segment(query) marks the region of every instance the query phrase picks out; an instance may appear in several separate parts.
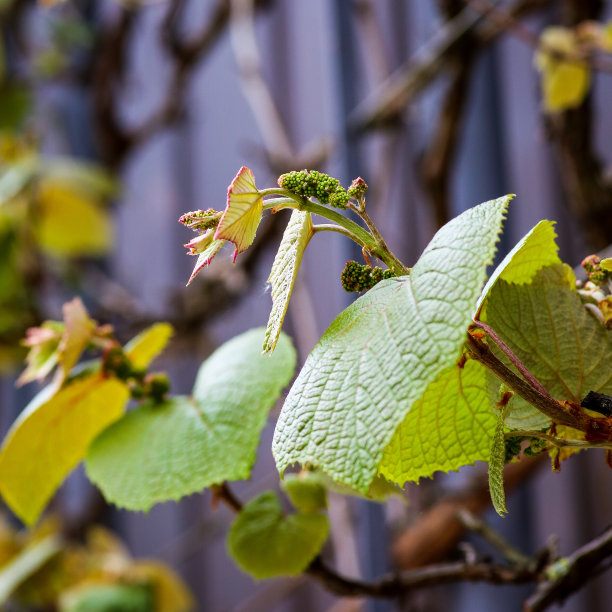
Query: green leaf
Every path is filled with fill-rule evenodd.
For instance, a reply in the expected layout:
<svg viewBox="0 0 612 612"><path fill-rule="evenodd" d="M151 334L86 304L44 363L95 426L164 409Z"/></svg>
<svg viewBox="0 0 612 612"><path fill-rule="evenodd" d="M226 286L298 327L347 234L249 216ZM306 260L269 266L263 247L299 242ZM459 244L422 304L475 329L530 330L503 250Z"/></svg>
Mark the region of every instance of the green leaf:
<svg viewBox="0 0 612 612"><path fill-rule="evenodd" d="M265 424L268 413L283 388L292 377L295 366L295 352L288 337L282 334L275 352L269 356L261 356L260 349L263 338L263 329L259 328L238 336L215 351L201 366L194 389L194 398L174 397L161 404L145 403L130 412L100 435L90 447L86 460L87 475L102 491L107 500L131 510L147 510L156 503L178 499L225 480L248 479L255 459L261 431Z"/></svg>
<svg viewBox="0 0 612 612"><path fill-rule="evenodd" d="M486 314L488 324L494 328L511 349L555 399L579 402L591 390L612 395L612 373L609 366L612 361L612 335L586 309L576 292L567 285L560 284L565 266L552 266L541 270L530 285L517 285L499 281L490 293Z"/></svg>
<svg viewBox="0 0 612 612"><path fill-rule="evenodd" d="M47 563L50 559L60 552L62 548L61 543L57 535L53 534L46 537L29 545L7 563L0 568L0 605L4 605L16 589L31 576Z"/></svg>
<svg viewBox="0 0 612 612"><path fill-rule="evenodd" d="M130 360L134 368L141 369L147 368L154 359L163 351L167 344L173 333L173 329L170 324L161 322L153 325L146 329L131 340L125 345L124 350L127 356Z"/></svg>
<svg viewBox="0 0 612 612"><path fill-rule="evenodd" d="M453 365L441 372L435 380L429 384L421 399L414 404L395 433L391 442L385 449L379 469L382 476L403 486L406 481L417 481L422 477L431 477L435 471L457 470L461 466L471 464L478 460L488 461L492 436L495 429L495 415L491 409L487 385L487 369L476 361L468 360L463 368Z"/></svg>
<svg viewBox="0 0 612 612"><path fill-rule="evenodd" d="M313 233L311 214L305 211L293 210L274 261L268 282L271 286L271 291L273 306L269 316L263 348L264 352L272 351L276 344L289 303L291 295L304 252Z"/></svg>
<svg viewBox="0 0 612 612"><path fill-rule="evenodd" d="M287 475L281 485L284 491L288 496L296 509L302 512L308 513L323 510L327 507L327 501L326 490L321 475L315 472L303 471L298 474L291 474Z"/></svg>
<svg viewBox="0 0 612 612"><path fill-rule="evenodd" d="M486 284L478 301L476 311L480 311L492 288L498 279L519 284L531 282L536 273L541 269L550 265L561 263L557 253L558 249L555 241L556 235L553 222L544 219L531 229L515 246L493 272Z"/></svg>
<svg viewBox="0 0 612 612"><path fill-rule="evenodd" d="M11 509L29 526L35 522L48 501L67 475L82 459L92 440L111 423L120 417L129 398L129 391L126 385L117 380L97 375L74 382L52 395L53 386L46 387L33 399L10 429L0 451L0 492Z"/></svg>
<svg viewBox="0 0 612 612"><path fill-rule="evenodd" d="M440 229L413 268L410 276L382 281L338 316L313 350L289 393L278 422L273 441L273 452L280 473L293 463L310 464L323 470L335 480L366 492L376 473L384 451L395 431L430 383L443 371L457 361L473 311L495 251L495 245L510 196L473 207Z"/></svg>
<svg viewBox="0 0 612 612"><path fill-rule="evenodd" d="M111 583L103 584L90 583L75 588L62 594L61 601L61 612L152 612L155 608L155 599L153 590L148 584L115 584Z"/></svg>
<svg viewBox="0 0 612 612"><path fill-rule="evenodd" d="M254 240L257 228L261 220L263 209L263 201L257 189L252 171L243 165L229 186L226 208L214 236L215 240L224 240L233 242L235 246L234 261L237 255L247 249Z"/></svg>
<svg viewBox="0 0 612 612"><path fill-rule="evenodd" d="M328 535L329 527L327 516L320 514L299 514L285 515L282 511L278 498L273 492L268 492L247 503L231 527L228 537L228 548L230 554L240 568L259 580L280 575L297 575L303 572L321 549Z"/></svg>
<svg viewBox="0 0 612 612"><path fill-rule="evenodd" d="M506 453L505 448L504 421L507 407L503 406L499 411L496 425L490 451L488 474L490 493L494 508L500 516L504 516L507 512L505 501L505 495L503 477L503 471L505 463L505 457Z"/></svg>

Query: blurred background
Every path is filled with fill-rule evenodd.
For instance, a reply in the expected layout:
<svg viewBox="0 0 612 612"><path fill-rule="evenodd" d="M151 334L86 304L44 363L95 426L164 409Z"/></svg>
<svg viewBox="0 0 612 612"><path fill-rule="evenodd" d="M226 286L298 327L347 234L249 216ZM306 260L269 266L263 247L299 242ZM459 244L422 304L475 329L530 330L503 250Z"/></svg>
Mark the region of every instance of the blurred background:
<svg viewBox="0 0 612 612"><path fill-rule="evenodd" d="M280 172L313 167L337 176L346 187L357 175L369 182L368 210L395 253L410 266L441 224L473 205L509 192L516 193L500 248L501 256L541 218L556 220L562 258L572 266L612 242L612 121L606 108L612 99L612 61L607 23L612 3L595 0L308 0L0 0L0 427L4 433L38 388L14 386L26 353L19 343L28 327L61 316L61 304L79 294L95 320L112 324L122 342L156 320L170 321L177 330L170 347L156 365L170 373L174 393L189 393L200 362L221 342L252 327L265 325L271 301L265 282L287 218L266 216L255 243L232 267L230 250L185 289L193 264L182 246L192 235L176 221L187 210L225 207L226 188L242 164L253 169L259 188L274 185ZM439 509L457 503L481 514L525 552L532 553L556 533L561 552L567 554L599 533L612 517L612 481L602 453L594 451L564 463L559 474L550 473L546 459L513 466L508 518L499 519L490 512L482 465L406 487L405 497L383 505L331 495L332 535L327 553L341 573L366 578L458 555L459 526ZM79 470L70 477L52 503L52 510L74 534L97 522L115 531L135 557L154 557L174 567L192 589L199 610L226 611L395 610L444 611L517 610L531 588L466 585L425 590L398 603L340 600L305 578L255 582L228 560L224 538L232 516L224 507L213 511L208 492L153 508L148 514L123 512L106 505ZM342 290L339 279L345 261L360 256L341 236L319 234L306 254L285 324L303 361L327 326L353 297ZM253 479L235 488L244 500L279 482L270 450L273 418L264 433ZM568 601L564 611L605 611L612 596L609 580L605 575ZM589 58L560 75L535 58L556 45Z"/></svg>

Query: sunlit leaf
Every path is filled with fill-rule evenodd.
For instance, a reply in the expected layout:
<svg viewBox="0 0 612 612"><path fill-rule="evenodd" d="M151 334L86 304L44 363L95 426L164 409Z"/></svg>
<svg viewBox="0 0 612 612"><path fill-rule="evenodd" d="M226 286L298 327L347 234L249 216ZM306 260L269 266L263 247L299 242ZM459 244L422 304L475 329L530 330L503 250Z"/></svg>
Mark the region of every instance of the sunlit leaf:
<svg viewBox="0 0 612 612"><path fill-rule="evenodd" d="M121 416L129 397L129 391L126 385L117 380L97 375L76 381L52 395L54 389L50 386L44 389L33 399L10 429L0 451L0 492L11 509L29 526L35 522L48 501L67 475L82 459L92 440L110 424Z"/></svg>
<svg viewBox="0 0 612 612"><path fill-rule="evenodd" d="M173 333L173 329L171 325L167 323L156 323L139 334L127 343L124 348L126 354L135 368L139 369L143 369L149 366L152 361L164 350Z"/></svg>
<svg viewBox="0 0 612 612"><path fill-rule="evenodd" d="M577 59L580 51L575 32L563 27L555 26L546 28L542 33L540 39L540 45L535 57L535 63L542 76L542 88L543 104L546 111L552 113L561 111L579 106L589 92L591 78L590 70L586 61Z"/></svg>
<svg viewBox="0 0 612 612"><path fill-rule="evenodd" d="M263 201L257 189L252 171L243 166L233 180L228 190L227 205L216 231L214 238L218 240L225 240L233 242L235 246L234 261L237 255L247 249L254 240L257 228L261 220L263 208Z"/></svg>
<svg viewBox="0 0 612 612"><path fill-rule="evenodd" d="M376 473L384 452L397 428L433 381L459 358L468 325L495 251L497 239L510 197L503 197L470 209L439 230L414 266L409 276L384 280L356 301L335 319L311 353L288 395L277 424L273 442L273 451L280 473L295 462L319 468L337 481L366 493Z"/></svg>

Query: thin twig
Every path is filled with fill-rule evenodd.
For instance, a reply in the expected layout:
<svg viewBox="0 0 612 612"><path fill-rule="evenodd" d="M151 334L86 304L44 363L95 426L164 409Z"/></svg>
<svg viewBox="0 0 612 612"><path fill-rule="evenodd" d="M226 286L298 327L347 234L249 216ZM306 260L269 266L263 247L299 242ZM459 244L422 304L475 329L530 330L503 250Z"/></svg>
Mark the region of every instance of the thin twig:
<svg viewBox="0 0 612 612"><path fill-rule="evenodd" d="M484 331L487 335L508 358L511 362L535 390L542 395L548 398L552 399L549 393L529 371L516 355L497 333L488 325L476 319L471 325Z"/></svg>
<svg viewBox="0 0 612 612"><path fill-rule="evenodd" d="M457 514L459 519L466 528L482 537L486 540L494 547L512 564L518 567L527 568L533 563L533 559L525 555L519 551L489 525L465 509L460 509Z"/></svg>

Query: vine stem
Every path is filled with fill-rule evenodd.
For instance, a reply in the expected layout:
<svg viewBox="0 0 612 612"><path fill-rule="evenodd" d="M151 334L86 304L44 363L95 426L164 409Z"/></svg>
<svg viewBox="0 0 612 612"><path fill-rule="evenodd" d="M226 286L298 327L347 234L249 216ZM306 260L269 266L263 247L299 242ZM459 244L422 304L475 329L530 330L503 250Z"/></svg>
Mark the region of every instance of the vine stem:
<svg viewBox="0 0 612 612"><path fill-rule="evenodd" d="M567 406L548 395L543 395L510 369L496 357L486 343L473 337L468 332L467 337L467 347L472 357L489 369L507 386L557 424L564 425L585 432L595 442L612 441L612 419L604 418L594 418L590 416L577 405L574 410L571 405Z"/></svg>
<svg viewBox="0 0 612 612"><path fill-rule="evenodd" d="M274 196L282 196L263 202L263 209L276 211L286 208L304 210L323 217L339 225L355 236L357 244L365 248L373 255L382 261L398 276L408 275L410 271L390 250L369 218L368 231L357 223L333 209L292 193L292 192L279 188L269 188L257 192L261 197ZM373 227L375 235L371 232Z"/></svg>
<svg viewBox="0 0 612 612"><path fill-rule="evenodd" d="M518 357L494 330L488 325L476 319L472 324L472 326L483 330L498 347L508 358L530 384L536 390L542 395L551 399L553 399L548 392L520 360Z"/></svg>
<svg viewBox="0 0 612 612"><path fill-rule="evenodd" d="M334 232L339 233L349 238L358 244L360 244L367 253L367 247L361 243L357 237L351 232L345 228L341 226L334 224L317 224L313 226L313 234L324 231L330 231Z"/></svg>
<svg viewBox="0 0 612 612"><path fill-rule="evenodd" d="M526 430L513 430L505 434L505 438L518 437L528 437L541 439L549 442L557 447L586 448L599 448L612 449L612 441L602 442L591 442L584 440L571 440L560 438L541 432Z"/></svg>

